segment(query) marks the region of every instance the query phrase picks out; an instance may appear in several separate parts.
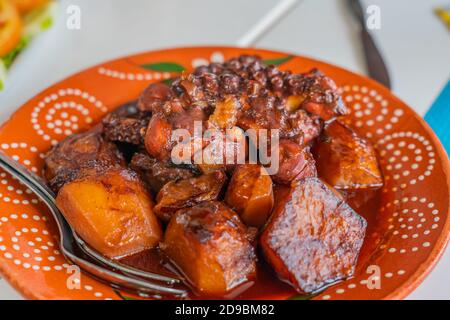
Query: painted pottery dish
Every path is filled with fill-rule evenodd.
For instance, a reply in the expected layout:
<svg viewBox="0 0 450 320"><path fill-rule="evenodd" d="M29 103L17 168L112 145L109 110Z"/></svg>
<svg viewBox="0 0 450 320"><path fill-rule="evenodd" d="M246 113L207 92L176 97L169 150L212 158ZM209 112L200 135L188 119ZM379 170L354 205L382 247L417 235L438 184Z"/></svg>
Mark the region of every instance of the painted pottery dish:
<svg viewBox="0 0 450 320"><path fill-rule="evenodd" d="M68 78L45 90L22 106L0 129L0 149L36 173L41 174L44 154L54 145L69 135L85 130L97 122L108 112L128 102L136 100L142 90L153 82L167 81L200 65L218 62L243 54L257 54L266 62L296 73L318 68L337 83L351 113L344 119L360 134L365 137L375 146L385 183L375 198L358 211L369 223L354 277L338 283L311 297L300 296L291 288L272 277L263 276L262 282L245 292L245 299L403 299L418 286L437 262L444 250L449 238L449 167L448 158L440 143L428 125L409 107L381 85L367 78L328 64L308 58L267 50L226 47L193 47L155 51L122 58L93 67ZM28 190L5 172L0 171L0 272L24 297L32 299L127 299L128 293L119 292L84 274L72 285L74 271L59 251L57 230L45 206Z"/></svg>

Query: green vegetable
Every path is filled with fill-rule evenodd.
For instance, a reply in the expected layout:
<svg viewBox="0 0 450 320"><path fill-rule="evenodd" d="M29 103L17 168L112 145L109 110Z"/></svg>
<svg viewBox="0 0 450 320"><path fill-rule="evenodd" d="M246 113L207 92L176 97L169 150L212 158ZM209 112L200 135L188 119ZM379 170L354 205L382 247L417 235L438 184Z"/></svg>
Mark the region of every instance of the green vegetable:
<svg viewBox="0 0 450 320"><path fill-rule="evenodd" d="M169 86L172 85L173 81L177 78L167 78L169 79L165 79L161 81L163 83Z"/></svg>
<svg viewBox="0 0 450 320"><path fill-rule="evenodd" d="M1 58L0 61L0 91L2 91L4 87L5 79L6 81L7 70L5 65Z"/></svg>
<svg viewBox="0 0 450 320"><path fill-rule="evenodd" d="M22 38L18 44L13 50L3 57L2 56L2 60L6 69L8 69L14 61L18 54L24 50L29 43L31 38L27 37L22 37Z"/></svg>
<svg viewBox="0 0 450 320"><path fill-rule="evenodd" d="M155 63L145 64L140 67L144 67L143 68L155 71L164 72L182 72L186 69L181 65L176 63L168 62L158 62L160 63Z"/></svg>
<svg viewBox="0 0 450 320"><path fill-rule="evenodd" d="M263 60L263 63L267 65L273 65L277 66L285 63L289 61L294 57L292 56L288 56L286 57L271 59Z"/></svg>
<svg viewBox="0 0 450 320"><path fill-rule="evenodd" d="M24 17L24 29L23 34L27 37L35 37L35 36L51 27L53 24L57 3L53 1L42 7L32 11Z"/></svg>

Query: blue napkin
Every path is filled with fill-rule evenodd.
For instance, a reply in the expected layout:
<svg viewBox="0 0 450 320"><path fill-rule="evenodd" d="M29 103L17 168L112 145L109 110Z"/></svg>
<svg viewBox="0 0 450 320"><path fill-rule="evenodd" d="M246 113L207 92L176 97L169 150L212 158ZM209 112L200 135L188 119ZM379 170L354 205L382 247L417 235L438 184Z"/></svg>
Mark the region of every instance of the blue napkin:
<svg viewBox="0 0 450 320"><path fill-rule="evenodd" d="M428 123L434 131L439 138L442 143L448 154L450 154L450 81L449 81L437 99L431 107L426 114L424 118Z"/></svg>

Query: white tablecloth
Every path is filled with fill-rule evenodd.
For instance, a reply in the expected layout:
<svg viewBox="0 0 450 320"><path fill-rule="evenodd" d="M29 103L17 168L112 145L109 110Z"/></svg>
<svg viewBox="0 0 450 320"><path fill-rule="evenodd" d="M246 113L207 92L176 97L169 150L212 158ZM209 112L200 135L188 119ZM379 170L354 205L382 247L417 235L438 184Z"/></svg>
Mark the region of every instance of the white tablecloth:
<svg viewBox="0 0 450 320"><path fill-rule="evenodd" d="M75 72L104 61L125 55L158 48L203 44L234 45L265 14L276 4L277 0L150 0L62 0L61 13L55 27L34 41L31 47L22 55L12 71L6 90L0 96L0 122L4 121L17 108L40 91ZM371 0L369 4L375 4L381 7L381 29L373 32L383 50L393 78L394 92L418 112L424 114L450 76L450 34L433 13L433 8L446 2L442 0ZM343 0L302 0L284 19L257 42L256 46L298 53L327 61L360 73L364 73L364 64L357 30ZM440 262L424 282L409 298L415 299L450 299L450 250L447 251ZM68 30L66 26L66 7L72 3L81 7L81 30ZM0 299L16 299L21 298L4 280L0 280Z"/></svg>

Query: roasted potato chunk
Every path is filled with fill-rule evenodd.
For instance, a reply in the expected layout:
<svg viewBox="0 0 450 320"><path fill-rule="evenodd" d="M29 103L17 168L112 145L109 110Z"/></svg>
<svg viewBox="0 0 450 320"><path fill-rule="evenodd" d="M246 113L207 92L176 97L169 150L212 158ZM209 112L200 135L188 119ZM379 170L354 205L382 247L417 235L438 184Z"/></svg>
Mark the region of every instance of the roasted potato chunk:
<svg viewBox="0 0 450 320"><path fill-rule="evenodd" d="M272 176L273 180L278 183L288 185L303 178L317 176L317 173L314 159L311 154L308 147L302 146L290 140L281 139L278 146L279 154L279 165L278 172Z"/></svg>
<svg viewBox="0 0 450 320"><path fill-rule="evenodd" d="M363 241L367 222L354 211L325 184L317 178L307 178L297 183L291 190L288 196L278 203L274 210L269 223L260 238L260 244L264 255L267 261L273 268L281 279L289 283L300 293L312 293L327 285L352 276Z"/></svg>
<svg viewBox="0 0 450 320"><path fill-rule="evenodd" d="M321 138L315 147L315 152L317 163L317 168L320 176L328 183L337 189L348 189L379 188L383 186L383 179L379 167L375 151L371 144L366 140L360 137L350 128L338 121L334 121L325 127Z"/></svg>
<svg viewBox="0 0 450 320"><path fill-rule="evenodd" d="M246 164L238 166L234 172L227 190L225 201L229 206L239 214L246 225L260 228L264 225L271 212L274 202L274 198L272 184L272 180L263 167L259 165Z"/></svg>
<svg viewBox="0 0 450 320"><path fill-rule="evenodd" d="M120 258L156 246L162 237L162 231L158 221L152 210L153 203L142 185L135 172L125 169L111 169L103 173L78 179L64 185L59 192L56 199L57 205L69 223L80 236L92 247L109 258Z"/></svg>
<svg viewBox="0 0 450 320"><path fill-rule="evenodd" d="M217 296L226 296L230 291L246 282L254 280L256 276L256 258L253 247L249 241L246 227L240 220L238 215L221 202L211 201L201 203L194 207L178 211L172 218L165 233L162 249L187 278L190 284L194 287L195 291L204 295Z"/></svg>
<svg viewBox="0 0 450 320"><path fill-rule="evenodd" d="M87 132L73 135L65 139L55 146L45 157L44 170L44 175L51 188L56 192L61 188L63 184L91 173L100 172L111 167L121 167L125 166L125 161L116 146L112 143L104 140L99 130L92 130Z"/></svg>
<svg viewBox="0 0 450 320"><path fill-rule="evenodd" d="M166 184L160 191L157 196L157 204L154 209L157 216L164 221L168 222L174 213L178 210L183 208L190 207L204 201L216 200L218 197L227 179L225 173L221 171L217 171L197 177L176 181L172 181Z"/></svg>

